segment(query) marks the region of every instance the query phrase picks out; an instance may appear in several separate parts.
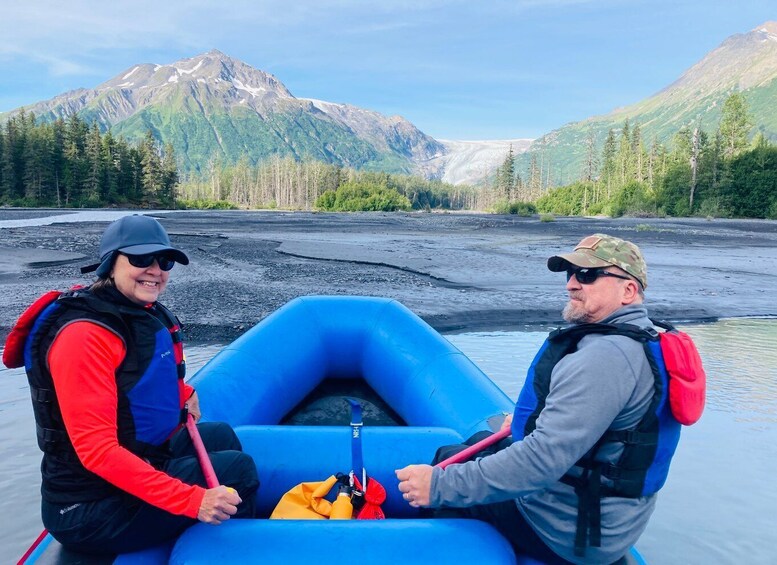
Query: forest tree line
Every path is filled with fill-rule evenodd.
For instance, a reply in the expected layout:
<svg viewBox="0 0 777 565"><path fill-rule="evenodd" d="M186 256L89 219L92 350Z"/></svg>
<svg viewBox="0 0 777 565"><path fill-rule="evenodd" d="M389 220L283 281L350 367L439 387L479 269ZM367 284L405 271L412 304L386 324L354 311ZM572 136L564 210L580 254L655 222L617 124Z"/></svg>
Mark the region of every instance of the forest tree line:
<svg viewBox="0 0 777 565"><path fill-rule="evenodd" d="M380 192L387 190L401 197L373 198L369 202L388 203L389 209L406 209L404 197L413 209L475 209L479 206L477 192L470 187L460 187L416 176L353 170L334 164L273 156L257 165L251 165L246 158L231 166L211 159L204 172L184 177L179 171L171 144L160 147L150 130L143 140L133 145L120 137L101 132L95 123L90 124L75 115L52 122L37 122L33 113L22 111L0 127L0 205L35 207L91 207L122 206L151 208L222 207L313 209L323 194L345 188L339 192L354 195L350 202L338 201L338 209L353 209L355 195L354 188ZM324 198L321 203L336 202L331 198Z"/></svg>
<svg viewBox="0 0 777 565"><path fill-rule="evenodd" d="M512 148L488 185L477 187L457 186L416 176L354 170L333 164L274 156L254 165L245 158L232 165L212 159L201 173L182 176L171 144L161 148L150 132L134 145L75 116L52 122L37 122L33 114L22 112L8 120L0 130L0 205L74 207L134 206L141 207L220 207L347 210L364 209L460 209L525 213L533 210L563 215L653 215L777 218L777 148L759 133L752 142L747 138L753 126L744 95L735 93L724 102L719 128L711 134L694 125L681 127L668 147L654 140L646 143L639 124L626 121L618 131L611 128L599 153L592 132L586 143L586 160L580 180L570 185L547 189L547 169L534 155L527 170L519 173Z"/></svg>
<svg viewBox="0 0 777 565"><path fill-rule="evenodd" d="M777 147L759 132L751 142L748 136L754 125L743 93L735 93L724 101L719 127L713 132L706 132L697 125L683 126L675 135L670 149L654 140L646 143L638 123L624 122L619 132L610 129L599 154L591 132L586 142L586 157L581 178L570 185L543 190L541 170L535 159L523 178L515 169L515 158L511 150L497 171L490 189L493 202L531 202L537 211L562 215L659 216L684 216L777 218Z"/></svg>
<svg viewBox="0 0 777 565"><path fill-rule="evenodd" d="M352 201L359 200L354 190L362 189L388 203L384 210L406 209L405 205L393 206L400 201L383 197L382 191L391 191L407 199L410 208L417 210L446 209L477 209L477 191L471 187L456 186L437 180L429 180L419 176L357 170L318 161L298 161L292 158L275 155L256 165L251 165L245 158L230 166L212 159L204 173L183 179L178 191L182 205L192 205L216 201L228 203L241 208L270 208L310 210L316 208L344 210L357 209L351 206L336 206L334 192L353 194ZM332 196L321 197L327 193Z"/></svg>
<svg viewBox="0 0 777 565"><path fill-rule="evenodd" d="M162 151L150 132L137 145L131 145L123 138L101 132L95 123L89 124L74 114L65 120L60 119L52 122L37 122L33 113L22 111L4 124L0 133L0 204L17 206L96 207L123 205L150 207L171 207L175 199L175 192L178 181L178 170L172 146L168 145Z"/></svg>

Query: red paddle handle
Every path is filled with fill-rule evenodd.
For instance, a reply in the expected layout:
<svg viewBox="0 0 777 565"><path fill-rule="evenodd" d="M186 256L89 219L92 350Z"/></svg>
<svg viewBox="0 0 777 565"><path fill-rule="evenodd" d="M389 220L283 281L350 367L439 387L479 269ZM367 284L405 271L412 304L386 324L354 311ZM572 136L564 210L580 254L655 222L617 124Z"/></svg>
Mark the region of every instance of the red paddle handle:
<svg viewBox="0 0 777 565"><path fill-rule="evenodd" d="M507 437L511 434L511 428L508 427L487 437L473 445L468 447L462 451L453 455L437 464L436 467L444 468L452 464L460 463L467 460L476 453L490 446Z"/></svg>
<svg viewBox="0 0 777 565"><path fill-rule="evenodd" d="M192 414L187 414L187 418L186 427L192 441L193 445L207 484L208 488L215 488L220 486L208 454L205 448Z"/></svg>

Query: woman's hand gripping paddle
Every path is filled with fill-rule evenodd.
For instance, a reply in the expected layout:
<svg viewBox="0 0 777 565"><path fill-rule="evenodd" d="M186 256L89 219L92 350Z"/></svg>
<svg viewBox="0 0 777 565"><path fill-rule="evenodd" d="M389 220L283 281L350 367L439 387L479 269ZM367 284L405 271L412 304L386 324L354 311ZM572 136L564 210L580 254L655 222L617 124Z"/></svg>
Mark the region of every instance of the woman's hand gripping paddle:
<svg viewBox="0 0 777 565"><path fill-rule="evenodd" d="M191 414L188 414L186 424L187 430L190 436L207 484L208 488L217 488L219 485L216 475L193 418ZM47 529L44 529L37 538L16 564L21 565L28 562L32 563L36 561L53 539Z"/></svg>

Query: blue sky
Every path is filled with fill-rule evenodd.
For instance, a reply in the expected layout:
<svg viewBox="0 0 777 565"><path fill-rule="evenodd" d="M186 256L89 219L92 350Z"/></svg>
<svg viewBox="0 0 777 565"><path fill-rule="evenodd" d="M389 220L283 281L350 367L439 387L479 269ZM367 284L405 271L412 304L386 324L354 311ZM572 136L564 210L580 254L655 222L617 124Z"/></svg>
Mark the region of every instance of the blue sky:
<svg viewBox="0 0 777 565"><path fill-rule="evenodd" d="M396 0L232 0L228 1L128 0L2 0L0 7L0 112L42 100L78 87L91 88L138 63L171 63L215 48L275 76L296 96L351 104L391 115L400 114L437 139L499 139L536 137L566 123L634 103L661 90L730 35L744 33L769 20L777 20L777 5L774 0Z"/></svg>

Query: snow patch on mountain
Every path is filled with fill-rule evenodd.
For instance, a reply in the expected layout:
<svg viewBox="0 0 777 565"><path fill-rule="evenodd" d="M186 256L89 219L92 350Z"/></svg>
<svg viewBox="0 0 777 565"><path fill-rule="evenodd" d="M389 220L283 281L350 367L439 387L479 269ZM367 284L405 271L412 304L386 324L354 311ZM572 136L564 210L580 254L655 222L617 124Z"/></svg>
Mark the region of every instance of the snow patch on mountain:
<svg viewBox="0 0 777 565"><path fill-rule="evenodd" d="M267 89L263 87L253 87L245 85L239 80L237 78L233 78L232 81L236 89L245 91L255 97L260 95L265 92L267 92Z"/></svg>
<svg viewBox="0 0 777 565"><path fill-rule="evenodd" d="M191 74L198 70L203 64L205 62L201 59L196 65L195 67L189 70L180 68L181 67L175 67L177 71L178 72L182 74Z"/></svg>
<svg viewBox="0 0 777 565"><path fill-rule="evenodd" d="M122 80L126 80L127 79L138 70L139 66L135 66L132 70L122 77Z"/></svg>

